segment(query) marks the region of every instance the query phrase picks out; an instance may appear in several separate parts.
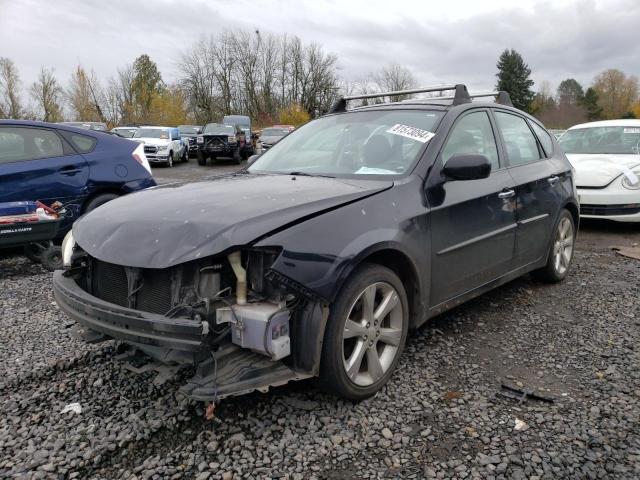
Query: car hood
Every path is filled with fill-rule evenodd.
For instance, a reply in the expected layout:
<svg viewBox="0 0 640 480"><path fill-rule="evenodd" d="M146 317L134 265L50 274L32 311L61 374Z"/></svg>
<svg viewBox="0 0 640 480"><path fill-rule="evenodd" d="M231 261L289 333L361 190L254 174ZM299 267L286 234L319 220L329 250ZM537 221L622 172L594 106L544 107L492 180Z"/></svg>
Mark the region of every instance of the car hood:
<svg viewBox="0 0 640 480"><path fill-rule="evenodd" d="M139 137L134 139L140 143L147 145L155 146L159 146L166 145L170 143L170 140L166 139L150 138L143 137Z"/></svg>
<svg viewBox="0 0 640 480"><path fill-rule="evenodd" d="M640 156L633 154L567 154L567 158L576 170L575 179L577 187L604 187L621 175L629 173L636 167L640 166Z"/></svg>
<svg viewBox="0 0 640 480"><path fill-rule="evenodd" d="M193 183L171 184L146 190L116 199L84 216L74 224L73 232L76 242L90 255L105 262L141 268L163 268L223 252L233 247L248 244L301 221L390 188L394 182L370 180L346 180L316 177L252 174L236 174Z"/></svg>

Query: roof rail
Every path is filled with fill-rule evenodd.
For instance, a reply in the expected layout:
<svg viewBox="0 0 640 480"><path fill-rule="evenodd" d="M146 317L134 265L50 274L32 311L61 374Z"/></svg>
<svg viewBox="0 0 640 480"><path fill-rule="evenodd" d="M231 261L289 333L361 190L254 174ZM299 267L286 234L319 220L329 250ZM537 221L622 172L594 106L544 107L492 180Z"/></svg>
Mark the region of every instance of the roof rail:
<svg viewBox="0 0 640 480"><path fill-rule="evenodd" d="M465 85L461 84L450 86L428 87L406 90L357 95L342 97L336 101L328 113L336 113L346 111L347 101L361 99L407 95L416 93L439 92L450 90L455 90L455 94L451 96L430 97L424 100L453 100L452 105L458 105L471 102L473 98L491 97L495 97L495 103L508 106L513 106L508 92L504 91L495 91L470 95Z"/></svg>
<svg viewBox="0 0 640 480"><path fill-rule="evenodd" d="M454 104L464 103L468 103L471 101L466 86L461 84L456 85L437 86L429 87L424 87L412 89L375 93L341 97L334 104L329 111L329 113L336 113L346 111L347 101L361 99L407 95L418 93L441 92L455 89Z"/></svg>

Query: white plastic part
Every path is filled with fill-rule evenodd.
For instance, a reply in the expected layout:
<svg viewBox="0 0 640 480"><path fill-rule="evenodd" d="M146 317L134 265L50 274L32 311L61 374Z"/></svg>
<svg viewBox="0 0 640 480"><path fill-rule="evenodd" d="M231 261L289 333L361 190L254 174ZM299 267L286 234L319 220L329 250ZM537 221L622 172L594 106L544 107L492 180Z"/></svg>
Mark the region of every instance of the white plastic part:
<svg viewBox="0 0 640 480"><path fill-rule="evenodd" d="M72 230L70 230L65 236L63 240L61 248L62 252L62 259L64 267L71 267L71 260L73 252L75 246L75 242Z"/></svg>
<svg viewBox="0 0 640 480"><path fill-rule="evenodd" d="M140 143L132 153L133 158L139 163L151 174L152 172L150 165L148 161L144 152L144 144Z"/></svg>
<svg viewBox="0 0 640 480"><path fill-rule="evenodd" d="M247 302L247 294L246 271L241 264L241 253L239 250L228 255L228 259L233 270L237 280L236 293L236 301L238 305L245 305Z"/></svg>

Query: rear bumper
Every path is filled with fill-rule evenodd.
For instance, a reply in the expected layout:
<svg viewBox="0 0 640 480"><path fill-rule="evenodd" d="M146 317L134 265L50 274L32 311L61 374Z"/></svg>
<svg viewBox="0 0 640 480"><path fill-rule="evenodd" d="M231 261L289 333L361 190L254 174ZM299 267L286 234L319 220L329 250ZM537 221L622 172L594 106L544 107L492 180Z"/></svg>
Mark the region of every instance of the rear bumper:
<svg viewBox="0 0 640 480"><path fill-rule="evenodd" d="M185 319L176 319L123 307L106 302L93 296L81 289L73 279L65 276L63 271L59 270L54 273L53 279L54 295L57 303L61 310L82 326L94 331L102 333L111 338L128 342L186 351L198 351L204 347L203 322Z"/></svg>

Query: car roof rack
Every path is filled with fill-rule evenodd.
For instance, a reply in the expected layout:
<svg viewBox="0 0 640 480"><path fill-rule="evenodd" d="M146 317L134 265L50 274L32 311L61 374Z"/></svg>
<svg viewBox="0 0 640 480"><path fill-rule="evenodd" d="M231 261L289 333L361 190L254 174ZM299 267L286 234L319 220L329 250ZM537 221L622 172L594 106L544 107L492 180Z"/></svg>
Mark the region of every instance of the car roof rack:
<svg viewBox="0 0 640 480"><path fill-rule="evenodd" d="M424 101L435 100L452 100L452 105L458 105L472 102L473 98L489 97L491 96L495 97L495 103L509 106L513 106L508 93L504 91L497 91L470 95L465 85L461 84L455 85L436 86L430 87L424 87L413 89L366 94L341 97L335 102L328 113L334 113L345 112L347 108L347 102L352 100L385 97L389 97L414 94L418 93L443 92L451 90L455 91L453 96L430 97Z"/></svg>

